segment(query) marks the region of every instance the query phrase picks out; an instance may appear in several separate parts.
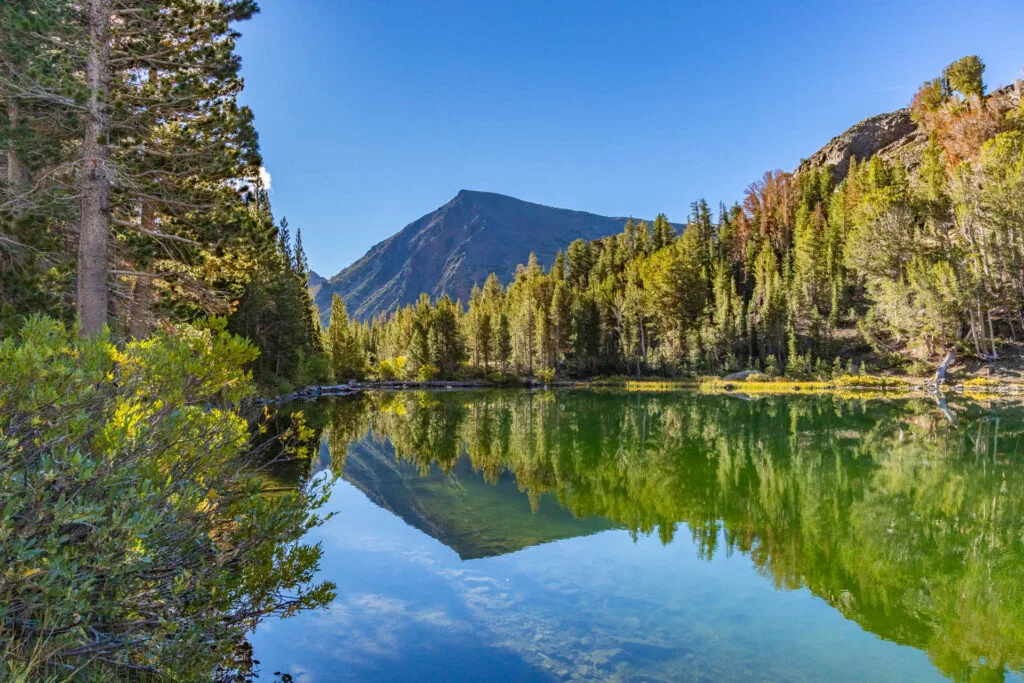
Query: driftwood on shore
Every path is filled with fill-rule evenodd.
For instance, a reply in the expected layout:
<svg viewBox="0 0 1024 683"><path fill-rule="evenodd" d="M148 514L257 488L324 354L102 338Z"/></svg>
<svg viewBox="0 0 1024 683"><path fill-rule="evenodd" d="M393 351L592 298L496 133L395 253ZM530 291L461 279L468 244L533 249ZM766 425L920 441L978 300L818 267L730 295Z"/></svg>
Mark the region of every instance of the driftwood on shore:
<svg viewBox="0 0 1024 683"><path fill-rule="evenodd" d="M942 386L946 379L949 366L952 364L956 356L956 347L953 345L947 353L943 361L937 370L934 381L937 389Z"/></svg>
<svg viewBox="0 0 1024 683"><path fill-rule="evenodd" d="M362 389L351 384L346 384L342 385L320 385L307 387L284 395L268 398L261 398L254 401L255 404L260 405L279 403L284 403L296 400L314 400L323 396L340 396L358 393Z"/></svg>
<svg viewBox="0 0 1024 683"><path fill-rule="evenodd" d="M315 400L321 397L350 395L369 390L439 390L485 388L496 388L494 384L482 381L446 381L442 380L420 381L411 381L396 380L392 381L363 382L353 381L338 385L317 385L306 387L288 394L271 398L258 399L255 403L259 405L288 402L298 400ZM527 378L519 387L524 388L579 386L584 383L569 381L554 381L546 383Z"/></svg>

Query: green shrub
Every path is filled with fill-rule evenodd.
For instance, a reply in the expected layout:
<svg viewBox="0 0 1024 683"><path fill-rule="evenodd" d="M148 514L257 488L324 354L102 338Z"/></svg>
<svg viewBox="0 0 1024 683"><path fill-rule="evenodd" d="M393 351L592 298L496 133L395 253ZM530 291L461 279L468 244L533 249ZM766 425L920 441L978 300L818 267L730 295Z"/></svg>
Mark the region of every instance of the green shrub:
<svg viewBox="0 0 1024 683"><path fill-rule="evenodd" d="M535 374L535 380L540 383L547 384L553 381L556 375L555 369L550 368L546 368L537 371Z"/></svg>
<svg viewBox="0 0 1024 683"><path fill-rule="evenodd" d="M298 354L298 369L296 375L296 384L301 387L324 383L330 381L331 375L330 359L326 355L318 353L307 353L299 349Z"/></svg>
<svg viewBox="0 0 1024 683"><path fill-rule="evenodd" d="M386 359L379 361L373 369L373 374L378 381L391 381L406 378L407 372L407 358L404 356L400 356L394 359Z"/></svg>
<svg viewBox="0 0 1024 683"><path fill-rule="evenodd" d="M431 381L441 372L437 366L429 364L424 364L418 369L417 376L418 381L425 382Z"/></svg>
<svg viewBox="0 0 1024 683"><path fill-rule="evenodd" d="M937 367L925 361L916 359L911 361L907 367L907 372L912 375L918 376L925 375L933 375Z"/></svg>
<svg viewBox="0 0 1024 683"><path fill-rule="evenodd" d="M329 479L275 497L264 495L259 467L267 466L268 453L249 448L249 425L233 408L252 394L251 381L242 368L256 357L254 346L225 332L221 321L206 329L186 328L117 348L106 335L83 339L51 319L32 318L17 337L0 342L0 618L0 677L42 680L74 671L81 680L124 680L146 674L178 680L210 680L215 668L234 653L259 616L322 605L333 598L331 584L311 585L320 549L296 543L320 519L312 512L324 501ZM298 423L291 436L308 440L308 430Z"/></svg>
<svg viewBox="0 0 1024 683"><path fill-rule="evenodd" d="M379 362L376 367L374 373L379 381L393 381L399 376L393 360L386 359Z"/></svg>
<svg viewBox="0 0 1024 683"><path fill-rule="evenodd" d="M485 381L489 384L499 387L516 386L522 386L523 382L522 378L516 375L498 372L492 372L485 377Z"/></svg>

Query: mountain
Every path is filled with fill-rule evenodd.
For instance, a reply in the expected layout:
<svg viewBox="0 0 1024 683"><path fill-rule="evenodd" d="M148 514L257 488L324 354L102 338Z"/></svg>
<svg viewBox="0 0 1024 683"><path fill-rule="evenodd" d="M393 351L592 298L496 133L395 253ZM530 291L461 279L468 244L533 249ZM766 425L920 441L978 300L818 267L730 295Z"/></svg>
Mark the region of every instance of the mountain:
<svg viewBox="0 0 1024 683"><path fill-rule="evenodd" d="M314 271L310 271L309 278L309 284L310 296L315 300L318 292L327 281L328 280Z"/></svg>
<svg viewBox="0 0 1024 683"><path fill-rule="evenodd" d="M462 190L447 204L411 223L394 235L371 248L363 257L327 281L316 281L314 299L326 321L334 293L341 294L351 316L364 319L415 301L423 291L436 298L446 294L465 303L474 283L481 285L492 271L506 284L518 264L526 262L532 250L542 265L550 265L558 252L577 239L594 239L621 232L627 218L601 216L589 213L545 206L494 193Z"/></svg>

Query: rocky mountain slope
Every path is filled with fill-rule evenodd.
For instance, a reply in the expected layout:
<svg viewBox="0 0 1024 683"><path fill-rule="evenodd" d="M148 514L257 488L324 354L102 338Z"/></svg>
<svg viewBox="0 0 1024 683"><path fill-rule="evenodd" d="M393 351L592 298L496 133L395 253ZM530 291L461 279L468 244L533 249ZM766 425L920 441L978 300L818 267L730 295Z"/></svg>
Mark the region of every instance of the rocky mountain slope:
<svg viewBox="0 0 1024 683"><path fill-rule="evenodd" d="M845 177L851 158L863 160L877 154L886 159L897 159L911 170L918 166L928 138L911 118L909 107L892 112L876 115L856 124L831 140L823 147L801 163L800 170L811 167L832 166L834 176L838 180ZM1007 111L1019 104L1023 85L1019 82L993 91L989 96L1001 111Z"/></svg>
<svg viewBox="0 0 1024 683"><path fill-rule="evenodd" d="M396 234L371 248L361 259L326 281L314 274L310 285L315 287L314 298L326 321L333 295L338 292L345 301L350 315L364 319L415 301L423 291L435 298L445 294L465 302L474 283L482 285L489 274L494 271L506 284L518 264L525 263L532 250L541 264L550 265L559 251L578 238L593 239L620 232L627 219L545 206L494 193L463 190L445 205L408 225Z"/></svg>

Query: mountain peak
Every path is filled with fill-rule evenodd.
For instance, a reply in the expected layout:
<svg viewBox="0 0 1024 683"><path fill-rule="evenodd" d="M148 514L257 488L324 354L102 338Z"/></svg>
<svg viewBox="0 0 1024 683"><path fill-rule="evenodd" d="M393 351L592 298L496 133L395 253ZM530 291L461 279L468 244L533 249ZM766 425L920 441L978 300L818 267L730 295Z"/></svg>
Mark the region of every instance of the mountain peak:
<svg viewBox="0 0 1024 683"><path fill-rule="evenodd" d="M624 219L546 206L491 192L462 189L447 204L411 223L394 235L371 248L363 257L321 285L315 293L315 299L324 317L328 316L333 293L340 293L353 317L365 319L415 301L423 291L435 299L444 295L466 302L473 285L483 283L492 271L507 284L517 264L526 262L532 250L542 265L551 265L557 253L578 238L590 240L621 232Z"/></svg>

